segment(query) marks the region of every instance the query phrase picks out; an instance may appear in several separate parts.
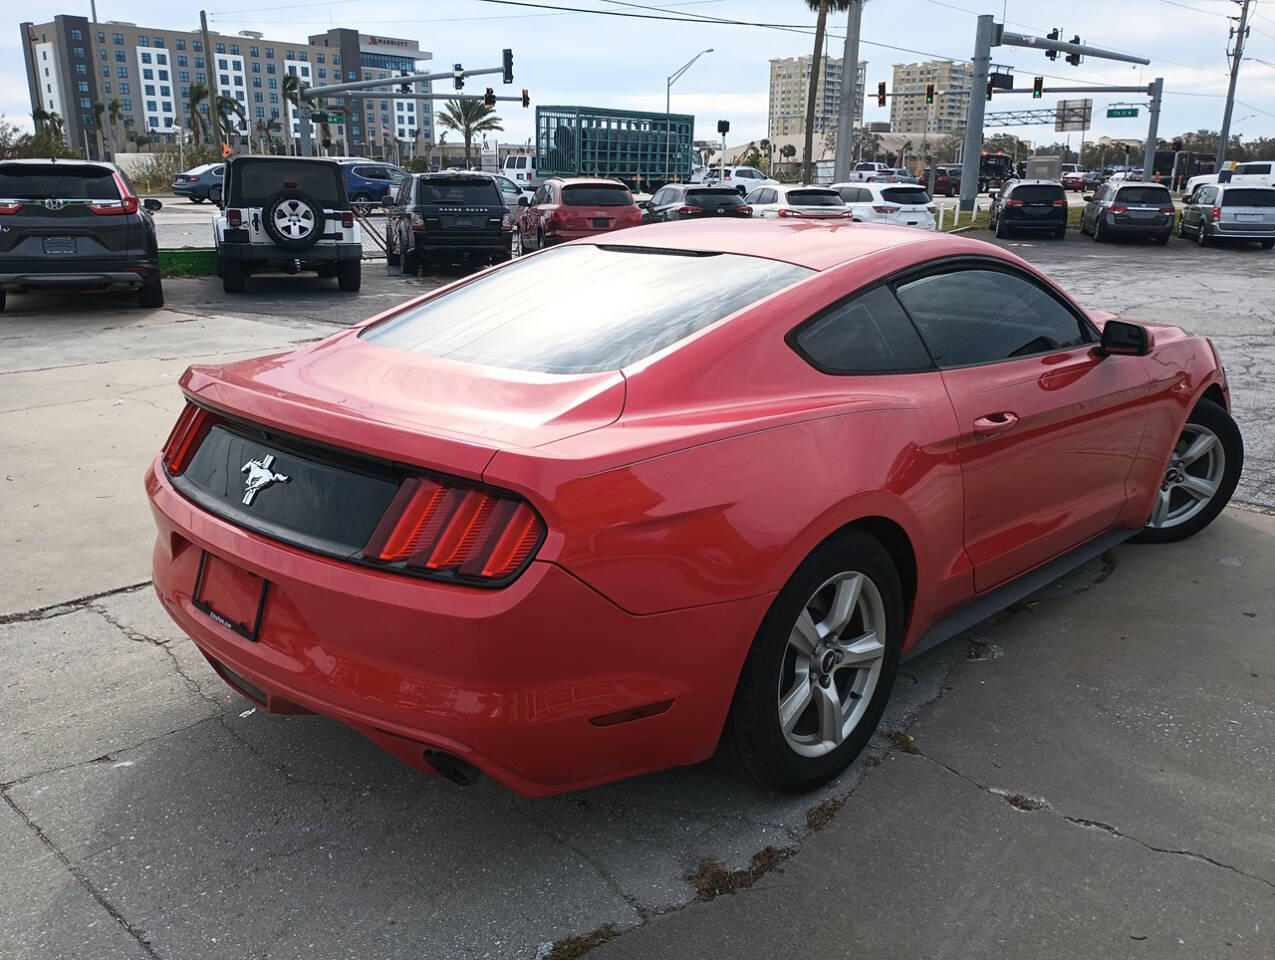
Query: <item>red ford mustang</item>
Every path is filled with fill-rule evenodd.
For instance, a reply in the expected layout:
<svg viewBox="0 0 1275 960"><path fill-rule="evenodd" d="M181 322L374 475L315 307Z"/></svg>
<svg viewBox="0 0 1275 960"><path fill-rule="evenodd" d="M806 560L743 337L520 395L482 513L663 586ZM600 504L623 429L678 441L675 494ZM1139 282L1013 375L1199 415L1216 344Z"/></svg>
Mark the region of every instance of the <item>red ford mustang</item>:
<svg viewBox="0 0 1275 960"><path fill-rule="evenodd" d="M409 763L465 784L482 771L521 793L549 794L709 757L724 737L755 777L788 790L807 790L839 774L863 747L882 714L900 659L921 652L1129 536L1164 542L1192 535L1216 517L1235 489L1243 454L1221 365L1211 343L1166 325L1138 326L1083 309L1022 259L984 242L885 226L710 221L650 226L552 248L455 283L297 352L186 372L181 383L189 402L146 480L157 522L153 577L161 602L229 684L267 710L322 713L349 724Z"/></svg>

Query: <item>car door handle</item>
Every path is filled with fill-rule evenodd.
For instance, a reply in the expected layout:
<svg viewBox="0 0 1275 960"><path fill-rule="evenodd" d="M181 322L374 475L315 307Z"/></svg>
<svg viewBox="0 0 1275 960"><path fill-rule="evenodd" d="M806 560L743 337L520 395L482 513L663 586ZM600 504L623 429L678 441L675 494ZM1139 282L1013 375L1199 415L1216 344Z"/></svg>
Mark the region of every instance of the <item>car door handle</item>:
<svg viewBox="0 0 1275 960"><path fill-rule="evenodd" d="M1019 419L1017 415L1009 411L992 413L976 419L973 424L973 432L976 436L987 437L1007 431L1015 426Z"/></svg>

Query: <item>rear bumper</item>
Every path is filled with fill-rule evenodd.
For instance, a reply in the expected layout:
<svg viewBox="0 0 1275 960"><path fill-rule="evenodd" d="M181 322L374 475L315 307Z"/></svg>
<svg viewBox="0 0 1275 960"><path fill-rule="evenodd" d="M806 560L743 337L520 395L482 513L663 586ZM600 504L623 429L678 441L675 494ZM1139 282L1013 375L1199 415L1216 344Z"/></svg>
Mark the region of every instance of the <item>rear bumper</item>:
<svg viewBox="0 0 1275 960"><path fill-rule="evenodd" d="M494 234L490 233L476 234L432 232L434 233L413 233L414 249L419 253L448 252L483 253L509 253L511 248L511 235L507 233Z"/></svg>
<svg viewBox="0 0 1275 960"><path fill-rule="evenodd" d="M1067 216L1044 218L1021 218L1007 217L1002 213L999 218L1007 229L1029 231L1027 230L1054 231L1067 226Z"/></svg>
<svg viewBox="0 0 1275 960"><path fill-rule="evenodd" d="M139 257L135 262L125 258L108 260L64 260L0 261L0 288L11 289L92 287L113 286L135 287L159 277L159 262Z"/></svg>
<svg viewBox="0 0 1275 960"><path fill-rule="evenodd" d="M362 259L362 245L355 243L319 243L306 250L293 253L273 245L222 243L219 252L223 260L247 262L264 265L289 265L298 260L305 262L327 262Z"/></svg>
<svg viewBox="0 0 1275 960"><path fill-rule="evenodd" d="M640 225L640 222L632 224L627 223L606 228L566 228L558 227L545 231L545 237L548 242L557 243L564 243L572 240L588 238L613 232L631 226Z"/></svg>
<svg viewBox="0 0 1275 960"><path fill-rule="evenodd" d="M163 606L231 685L266 709L282 712L313 711L345 722L414 767L429 773L424 751L440 750L460 757L514 790L528 795L547 795L709 757L718 742L742 661L771 596L644 616L631 616L554 564L537 560L511 585L497 591L415 580L315 555L246 531L201 510L179 495L155 463L145 479L159 533L153 555L155 588ZM257 642L222 626L194 605L190 596L203 550L269 581ZM671 700L665 712L610 726L590 722L600 716Z"/></svg>
<svg viewBox="0 0 1275 960"><path fill-rule="evenodd" d="M1104 228L1113 234L1120 234L1134 236L1153 236L1167 233L1172 229L1173 223L1172 217L1159 217L1153 221L1143 222L1119 221L1114 214L1106 213L1104 217Z"/></svg>
<svg viewBox="0 0 1275 960"><path fill-rule="evenodd" d="M1213 223L1209 228L1210 235L1220 239L1241 239L1262 240L1275 238L1275 224L1269 225L1237 225Z"/></svg>
<svg viewBox="0 0 1275 960"><path fill-rule="evenodd" d="M174 195L189 197L193 195L203 196L207 194L212 185L194 184L174 184L170 187Z"/></svg>

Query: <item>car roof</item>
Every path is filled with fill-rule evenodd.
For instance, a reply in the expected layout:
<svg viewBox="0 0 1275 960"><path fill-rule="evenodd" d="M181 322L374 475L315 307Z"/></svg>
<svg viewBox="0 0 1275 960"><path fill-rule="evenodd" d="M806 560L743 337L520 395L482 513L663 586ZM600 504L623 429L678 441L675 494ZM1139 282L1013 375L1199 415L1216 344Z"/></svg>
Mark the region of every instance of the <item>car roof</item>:
<svg viewBox="0 0 1275 960"><path fill-rule="evenodd" d="M848 261L914 244L917 261L932 256L967 254L998 256L999 248L979 240L899 226L810 220L790 221L777 220L712 218L656 224L629 228L620 233L580 239L575 244L637 247L705 253L729 253L787 262L820 272Z"/></svg>
<svg viewBox="0 0 1275 960"><path fill-rule="evenodd" d="M1009 185L1012 187L1036 185L1055 186L1061 186L1058 180L1049 178L1040 178L1038 179L1016 179Z"/></svg>
<svg viewBox="0 0 1275 960"><path fill-rule="evenodd" d="M1221 183L1215 184L1218 188L1225 191L1232 188L1237 189L1267 191L1275 191L1275 187L1267 185L1251 183L1240 183L1230 182L1228 183Z"/></svg>
<svg viewBox="0 0 1275 960"><path fill-rule="evenodd" d="M228 162L235 163L240 163L251 160L255 163L270 163L274 164L295 163L319 164L334 167L341 166L336 160L324 157L311 157L281 156L249 154L245 155L236 155L230 158Z"/></svg>
<svg viewBox="0 0 1275 960"><path fill-rule="evenodd" d="M1154 187L1168 190L1168 186L1163 183L1157 183L1153 181L1131 180L1125 180L1121 181L1117 181L1118 189L1122 189L1126 187Z"/></svg>
<svg viewBox="0 0 1275 960"><path fill-rule="evenodd" d="M625 186L622 182L618 180L610 178L590 177L551 177L545 182L555 182L565 186L586 185L609 186Z"/></svg>
<svg viewBox="0 0 1275 960"><path fill-rule="evenodd" d="M0 163L7 165L15 164L20 165L50 165L74 167L102 167L117 171L121 169L115 164L108 161L85 160L76 158L69 159L57 158L38 158L16 158L0 160Z"/></svg>

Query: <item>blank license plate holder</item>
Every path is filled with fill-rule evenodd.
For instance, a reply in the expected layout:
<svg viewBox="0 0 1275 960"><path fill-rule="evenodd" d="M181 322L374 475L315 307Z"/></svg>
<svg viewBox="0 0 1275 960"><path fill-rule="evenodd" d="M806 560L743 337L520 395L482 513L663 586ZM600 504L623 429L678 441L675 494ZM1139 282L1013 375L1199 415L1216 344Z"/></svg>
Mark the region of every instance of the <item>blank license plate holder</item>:
<svg viewBox="0 0 1275 960"><path fill-rule="evenodd" d="M45 237L43 240L43 249L46 254L75 254L77 251L76 239L73 237Z"/></svg>
<svg viewBox="0 0 1275 960"><path fill-rule="evenodd" d="M193 605L215 622L252 642L258 642L269 583L266 579L236 566L207 551L202 551L191 597Z"/></svg>

